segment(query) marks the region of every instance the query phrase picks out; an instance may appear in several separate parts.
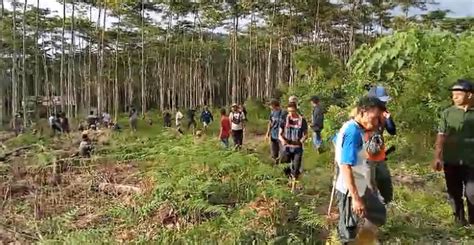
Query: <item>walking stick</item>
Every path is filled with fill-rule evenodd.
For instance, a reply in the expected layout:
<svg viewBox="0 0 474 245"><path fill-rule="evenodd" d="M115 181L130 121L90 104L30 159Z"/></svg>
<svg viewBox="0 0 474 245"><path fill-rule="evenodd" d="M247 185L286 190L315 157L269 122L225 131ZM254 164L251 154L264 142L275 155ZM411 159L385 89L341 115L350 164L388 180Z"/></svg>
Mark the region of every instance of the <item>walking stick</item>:
<svg viewBox="0 0 474 245"><path fill-rule="evenodd" d="M330 199L329 205L327 213L328 218L330 216L333 203L335 194L335 190L337 178L337 165L335 161L334 163L334 174L332 183L332 187Z"/></svg>

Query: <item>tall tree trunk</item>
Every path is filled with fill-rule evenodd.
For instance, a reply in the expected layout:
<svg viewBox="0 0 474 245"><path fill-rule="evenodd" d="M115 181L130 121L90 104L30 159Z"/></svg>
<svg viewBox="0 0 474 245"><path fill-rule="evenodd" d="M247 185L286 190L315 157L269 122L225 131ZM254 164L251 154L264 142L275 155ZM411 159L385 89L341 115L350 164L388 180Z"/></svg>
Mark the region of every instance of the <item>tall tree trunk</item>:
<svg viewBox="0 0 474 245"><path fill-rule="evenodd" d="M63 95L64 89L64 73L65 53L65 38L66 18L66 3L63 3L63 12L62 27L61 44L62 54L61 52L60 77L60 95L61 111L64 111L64 105L65 107L64 100L64 93Z"/></svg>
<svg viewBox="0 0 474 245"><path fill-rule="evenodd" d="M115 60L114 81L114 92L113 90L114 96L114 120L116 123L118 119L119 109L119 96L118 75L118 66L119 44L121 20L121 13L118 13L118 21L117 34L115 46ZM120 0L119 7L119 12L122 6L121 1L121 0Z"/></svg>
<svg viewBox="0 0 474 245"><path fill-rule="evenodd" d="M87 101L86 99L87 110L87 114L88 114L91 108L92 104L91 93L92 73L92 52L93 42L92 40L88 42L88 61L87 74L86 91ZM89 21L93 22L92 21L92 6L90 6L89 9Z"/></svg>
<svg viewBox="0 0 474 245"><path fill-rule="evenodd" d="M134 95L133 90L132 66L130 52L127 53L128 63L128 97L128 109L127 107L128 111L133 104Z"/></svg>
<svg viewBox="0 0 474 245"><path fill-rule="evenodd" d="M16 0L13 0L12 5L13 3L13 8L12 29L12 39L13 45L12 66L12 102L11 100L12 106L12 113L17 113L18 111L18 95L17 74L17 59L16 38Z"/></svg>
<svg viewBox="0 0 474 245"><path fill-rule="evenodd" d="M268 98L271 96L271 90L270 92L271 86L271 75L272 59L272 55L273 28L273 20L275 15L276 3L274 3L274 5L272 13L272 19L271 23L270 30L272 33L272 34L269 35L269 43L267 61L267 66L265 80L265 97Z"/></svg>
<svg viewBox="0 0 474 245"><path fill-rule="evenodd" d="M247 98L251 98L253 95L254 90L254 86L252 86L252 82L256 82L254 81L253 72L253 33L253 29L255 21L255 15L254 6L252 3L251 8L251 14L249 32L249 57L247 63L248 61L247 81L247 95L246 93Z"/></svg>
<svg viewBox="0 0 474 245"><path fill-rule="evenodd" d="M50 103L52 100L51 96L52 96L51 92L52 88L52 86L51 82L49 78L48 65L47 55L45 47L45 43L43 41L42 46L42 50L44 51L42 55L43 59L44 81L44 83L45 87L44 87L47 98L47 101ZM52 113L51 109L53 109L49 106L47 107L48 113L48 115Z"/></svg>
<svg viewBox="0 0 474 245"><path fill-rule="evenodd" d="M101 13L103 9L104 12L104 16L106 15L106 11L105 2L103 3L104 5L102 9L102 7L101 1L98 3L99 11L97 22L96 29L98 40L97 44L98 48L97 54L96 56L97 70L96 74L97 80L96 78L97 98L97 112L101 112L103 107L102 100L103 102L102 93L102 75L103 77L102 68L102 61L103 57L102 48L103 48L102 43L102 36L100 30L99 31L101 24ZM102 34L104 33L102 30Z"/></svg>
<svg viewBox="0 0 474 245"><path fill-rule="evenodd" d="M145 16L144 5L144 0L141 0L141 41L142 45L141 52L141 107L143 115L144 117L146 110L146 104L145 85L145 54L144 49L145 51L144 32L144 20Z"/></svg>
<svg viewBox="0 0 474 245"><path fill-rule="evenodd" d="M233 103L238 103L238 93L237 88L238 78L238 74L237 53L237 46L238 18L238 7L237 3L235 3L234 10L233 27L232 58L232 94L232 99Z"/></svg>
<svg viewBox="0 0 474 245"><path fill-rule="evenodd" d="M278 83L278 87L279 85L280 89L284 82L283 75L284 68L283 61L283 38L281 33L281 29L280 29L278 45Z"/></svg>
<svg viewBox="0 0 474 245"><path fill-rule="evenodd" d="M34 85L34 90L35 100L37 100L39 96L39 69L40 71L39 64L40 60L39 55L40 50L36 47L35 48L35 66ZM36 25L35 36L34 41L35 39L35 45L39 44L38 43L39 33L39 27L40 23L39 16L39 0L37 0L36 6L37 8L35 19L36 19ZM39 111L37 108L35 111L35 119L39 119Z"/></svg>
<svg viewBox="0 0 474 245"><path fill-rule="evenodd" d="M99 86L101 89L101 93L99 97L101 102L101 106L99 107L98 108L100 115L104 110L106 108L104 104L105 101L103 88L104 86L103 76L105 52L104 51L104 43L106 27L107 17L107 1L103 1L103 11L104 15L103 22L101 37L100 58L100 65L99 82Z"/></svg>
<svg viewBox="0 0 474 245"><path fill-rule="evenodd" d="M71 39L69 55L68 64L68 109L67 111L69 119L72 116L73 112L73 105L77 106L75 99L74 86L75 85L74 80L75 76L74 73L75 51L75 25L74 27L75 21L75 1L72 1L71 29Z"/></svg>
<svg viewBox="0 0 474 245"><path fill-rule="evenodd" d="M28 110L27 112L28 100L27 95L26 74L26 16L27 4L27 0L25 0L24 3L23 10L22 33L22 87L22 100L23 110L22 108L23 114L23 122L25 128L27 125L27 118Z"/></svg>
<svg viewBox="0 0 474 245"><path fill-rule="evenodd" d="M319 38L320 31L320 16L319 18L320 12L320 0L317 0L316 13L315 19L314 34L314 39L313 41L315 44L319 43L320 36Z"/></svg>
<svg viewBox="0 0 474 245"><path fill-rule="evenodd" d="M5 109L4 102L5 104L6 92L6 88L5 73L4 69L2 69L2 71L0 74L0 127L3 126L4 121ZM0 23L2 23L2 26L0 26L0 30L4 28L3 24L4 12L5 8L4 7L4 1L2 0L0 0L1 7L0 12Z"/></svg>

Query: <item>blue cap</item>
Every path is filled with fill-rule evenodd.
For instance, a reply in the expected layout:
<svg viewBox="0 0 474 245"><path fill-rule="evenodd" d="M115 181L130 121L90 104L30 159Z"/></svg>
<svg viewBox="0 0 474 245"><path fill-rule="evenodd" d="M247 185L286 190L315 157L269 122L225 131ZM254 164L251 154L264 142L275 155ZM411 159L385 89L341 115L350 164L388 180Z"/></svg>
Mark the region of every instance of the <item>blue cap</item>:
<svg viewBox="0 0 474 245"><path fill-rule="evenodd" d="M379 99L380 101L384 102L388 102L391 98L392 97L388 96L386 89L382 86L373 86L369 91L368 96L371 97L375 97Z"/></svg>
<svg viewBox="0 0 474 245"><path fill-rule="evenodd" d="M474 92L474 85L470 81L462 79L460 79L451 87L450 91L459 91L470 92Z"/></svg>

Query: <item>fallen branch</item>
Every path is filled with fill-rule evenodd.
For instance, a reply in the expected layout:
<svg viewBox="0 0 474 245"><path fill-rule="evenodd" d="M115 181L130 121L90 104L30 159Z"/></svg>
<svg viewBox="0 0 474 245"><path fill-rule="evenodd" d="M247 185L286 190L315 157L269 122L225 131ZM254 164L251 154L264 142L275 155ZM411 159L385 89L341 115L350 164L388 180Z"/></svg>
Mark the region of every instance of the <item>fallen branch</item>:
<svg viewBox="0 0 474 245"><path fill-rule="evenodd" d="M100 183L98 187L98 190L108 194L123 194L127 195L134 194L140 194L142 193L142 189L132 186L119 184L105 183Z"/></svg>
<svg viewBox="0 0 474 245"><path fill-rule="evenodd" d="M6 161L10 156L19 152L23 150L31 149L34 145L29 145L31 146L25 146L17 148L11 151L7 152L2 156L0 156L0 161Z"/></svg>

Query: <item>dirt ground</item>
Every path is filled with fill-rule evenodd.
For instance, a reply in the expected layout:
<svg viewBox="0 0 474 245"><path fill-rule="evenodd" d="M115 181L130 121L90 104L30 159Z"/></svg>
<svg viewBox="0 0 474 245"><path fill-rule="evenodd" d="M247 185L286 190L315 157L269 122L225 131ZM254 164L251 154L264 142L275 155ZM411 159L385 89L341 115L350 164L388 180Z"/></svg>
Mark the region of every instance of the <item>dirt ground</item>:
<svg viewBox="0 0 474 245"><path fill-rule="evenodd" d="M147 179L142 177L137 164L132 162L118 162L105 159L86 159L70 157L76 150L79 143L80 132L71 135L55 138L47 148L35 147L17 152L0 163L0 195L1 200L0 211L0 244L18 243L22 244L33 242L48 234L48 228L45 224L49 220L66 215L73 215L67 225L72 229L89 228L104 221L103 211L118 201L133 206L133 199L127 190L147 191L150 187ZM109 132L102 133L92 133L91 136L97 145L107 144L109 137ZM44 164L38 164L38 158L41 154L50 156L51 161Z"/></svg>

